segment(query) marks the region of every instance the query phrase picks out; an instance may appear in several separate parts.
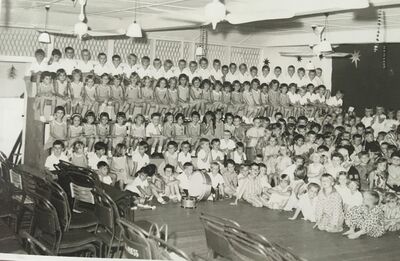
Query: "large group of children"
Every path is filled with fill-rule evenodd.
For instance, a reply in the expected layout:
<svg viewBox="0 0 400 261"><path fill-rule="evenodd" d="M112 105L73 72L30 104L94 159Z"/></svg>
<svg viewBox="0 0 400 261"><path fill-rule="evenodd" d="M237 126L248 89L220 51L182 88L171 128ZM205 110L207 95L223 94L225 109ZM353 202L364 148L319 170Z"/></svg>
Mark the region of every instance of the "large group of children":
<svg viewBox="0 0 400 261"><path fill-rule="evenodd" d="M151 67L149 57L142 57L140 65L136 64L136 55L129 55L127 64L122 64L119 55L113 56L112 63L108 64L106 54L98 54L98 63L91 62L89 50L82 51L83 61L73 61L73 48L65 48L66 58L60 61L61 51L54 50L51 59L40 67L45 55L38 50L36 54L37 61L31 67L30 72L37 81L37 102L42 118L44 106L49 102L55 110L50 122L50 136L44 148L52 150L44 165L51 171L60 159L97 171L102 182L133 193L138 197L138 206L144 207L154 197L163 205L170 201L179 201L188 191L193 173L197 171L208 173L211 181L212 193L209 199L234 198L233 205L242 200L254 206L295 212L291 220L300 216L314 223L316 228L330 232L341 232L345 223L349 229L344 234L353 239L365 234L375 237L400 229L400 210L397 193L400 189L400 112L380 107L366 109L362 118L351 108L346 112L341 109L343 92L339 91L331 98L322 83L321 72L310 71L308 78L301 67L295 76L295 67L289 66L287 76L281 76L281 67L275 67L273 76L269 76L269 66L264 66L260 75L254 66L248 74L246 65L242 64L236 73L236 65L222 66L218 60L213 61L213 68L208 69L208 60L203 58L198 62L190 62L188 69L183 59L175 69L169 59L162 65L160 59L155 59ZM151 165L151 156L159 156L163 159L154 176L144 170ZM107 106L114 110L105 111Z"/></svg>

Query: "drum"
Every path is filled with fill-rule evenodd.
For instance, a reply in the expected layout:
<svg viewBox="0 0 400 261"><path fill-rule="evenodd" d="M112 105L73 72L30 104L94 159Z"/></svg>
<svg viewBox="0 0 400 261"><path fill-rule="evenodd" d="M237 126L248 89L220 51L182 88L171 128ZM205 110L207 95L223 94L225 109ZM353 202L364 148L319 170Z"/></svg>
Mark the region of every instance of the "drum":
<svg viewBox="0 0 400 261"><path fill-rule="evenodd" d="M197 197L198 202L199 201L203 200L207 200L211 193L211 188L212 188L211 184L211 179L207 173L204 173L200 171L195 171L192 175L189 180L189 186L188 190L189 196L193 197Z"/></svg>
<svg viewBox="0 0 400 261"><path fill-rule="evenodd" d="M188 196L190 197L183 196L185 197L182 197L181 203L181 207L184 208L196 208L196 199L197 198L193 197Z"/></svg>

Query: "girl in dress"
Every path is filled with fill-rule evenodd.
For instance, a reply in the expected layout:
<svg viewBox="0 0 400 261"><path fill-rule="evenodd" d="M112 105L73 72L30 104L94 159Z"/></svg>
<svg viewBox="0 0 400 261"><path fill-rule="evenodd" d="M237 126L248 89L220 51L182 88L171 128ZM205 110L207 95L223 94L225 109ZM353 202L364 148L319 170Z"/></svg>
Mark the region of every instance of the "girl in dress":
<svg viewBox="0 0 400 261"><path fill-rule="evenodd" d="M202 95L202 90L200 87L201 81L199 77L194 77L192 80L192 84L189 90L190 98L190 108L189 113L193 112L194 111L204 111L204 101Z"/></svg>
<svg viewBox="0 0 400 261"><path fill-rule="evenodd" d="M192 163L192 155L190 151L191 150L191 146L189 142L185 141L181 143L181 150L178 154L178 166L176 169L178 173L182 173L184 168L183 167L186 162Z"/></svg>
<svg viewBox="0 0 400 261"><path fill-rule="evenodd" d="M350 190L349 193L348 197L343 200L344 205L345 213L353 207L362 205L363 199L362 193L359 191L360 185L360 183L359 182L354 180L350 180L348 184L349 190Z"/></svg>
<svg viewBox="0 0 400 261"><path fill-rule="evenodd" d="M321 163L321 155L318 153L313 153L310 158L311 162L308 166L308 179L310 183L312 182L318 184L320 183L320 179L325 170L324 166Z"/></svg>
<svg viewBox="0 0 400 261"><path fill-rule="evenodd" d="M143 85L143 86L141 90L143 99L145 105L144 112L144 116L147 117L150 115L150 111L153 106L156 110L157 112L157 105L154 98L154 93L152 81L150 77L146 76L142 79Z"/></svg>
<svg viewBox="0 0 400 261"><path fill-rule="evenodd" d="M291 194L290 180L288 175L284 174L283 173L280 177L279 181L279 185L276 186L268 190L269 198L268 202L266 206L271 209L273 209L282 210L287 203Z"/></svg>
<svg viewBox="0 0 400 261"><path fill-rule="evenodd" d="M174 141L169 141L167 144L167 149L163 154L164 158L164 162L160 164L160 165L159 169L162 170L164 169L164 166L170 165L174 167L175 170L178 166L178 154L177 150L178 148L178 144Z"/></svg>
<svg viewBox="0 0 400 261"><path fill-rule="evenodd" d="M126 117L124 112L118 112L116 118L116 122L113 126L112 131L112 148L116 148L117 144L121 144L120 143L124 144L126 143L127 131L127 127L125 123Z"/></svg>
<svg viewBox="0 0 400 261"><path fill-rule="evenodd" d="M343 229L344 216L342 204L342 200L340 194L335 190L334 185L334 179L332 175L328 174L323 174L321 177L321 190L318 195L316 209L316 223L314 227L316 227L321 230L334 233L337 232L341 232Z"/></svg>
<svg viewBox="0 0 400 261"><path fill-rule="evenodd" d="M243 112L242 112L245 108L242 92L242 87L239 81L234 81L233 84L233 89L231 98L232 102L231 109L232 113L236 115L237 114L243 116Z"/></svg>
<svg viewBox="0 0 400 261"><path fill-rule="evenodd" d="M200 141L199 150L197 154L197 169L202 170L207 170L207 172L210 168L211 160L211 155L210 144L209 140L205 138L201 138Z"/></svg>
<svg viewBox="0 0 400 261"><path fill-rule="evenodd" d="M202 81L201 84L200 88L202 89L202 95L203 102L204 104L203 109L201 112L203 116L207 110L210 110L212 105L211 95L212 83L207 79L206 79Z"/></svg>
<svg viewBox="0 0 400 261"><path fill-rule="evenodd" d="M231 113L226 113L225 116L224 123L225 121L224 126L224 131L230 131L231 134L233 134L235 130L235 126L233 124L234 117L233 116Z"/></svg>
<svg viewBox="0 0 400 261"><path fill-rule="evenodd" d="M169 80L167 95L168 95L169 107L170 112L174 115L182 110L181 109L179 102L177 85L177 81L176 77L171 77Z"/></svg>
<svg viewBox="0 0 400 261"><path fill-rule="evenodd" d="M79 141L75 141L73 145L73 152L70 161L73 164L80 167L87 168L88 166L88 161L85 154L84 153L84 146L83 142Z"/></svg>
<svg viewBox="0 0 400 261"><path fill-rule="evenodd" d="M168 142L173 140L174 128L174 118L172 114L173 113L166 113L163 126L162 135L166 138L165 145L169 143Z"/></svg>
<svg viewBox="0 0 400 261"><path fill-rule="evenodd" d="M195 156L195 153L197 149L201 134L200 114L197 112L192 112L191 117L192 121L187 125L187 136L190 140L193 150L193 156Z"/></svg>
<svg viewBox="0 0 400 261"><path fill-rule="evenodd" d="M178 98L180 106L185 117L189 117L190 100L189 89L189 79L187 75L185 74L181 74L179 77L178 82L179 80L178 91Z"/></svg>
<svg viewBox="0 0 400 261"><path fill-rule="evenodd" d="M110 132L109 117L108 113L104 112L102 112L99 117L99 122L97 125L97 142L99 142L100 141L106 143L108 147L109 153L111 153L110 149L111 145L110 138Z"/></svg>
<svg viewBox="0 0 400 261"><path fill-rule="evenodd" d="M129 118L132 118L134 114L135 107L141 107L143 111L144 106L141 91L140 83L140 79L137 73L133 72L130 76L129 81L130 79L130 83L127 87L125 93L125 99L126 101L124 106L122 110L126 113L129 113Z"/></svg>
<svg viewBox="0 0 400 261"><path fill-rule="evenodd" d="M275 172L273 175L269 176L269 182L271 185L273 179L274 183L274 184L278 184L278 180L280 175L290 166L292 165L292 160L289 155L289 151L287 147L283 145L281 145L279 149L279 155L276 161L277 163L275 168Z"/></svg>
<svg viewBox="0 0 400 261"><path fill-rule="evenodd" d="M388 175L387 168L387 160L383 158L379 158L376 163L376 170L372 171L369 175L369 185L370 189L376 188L380 188L386 190L386 183Z"/></svg>
<svg viewBox="0 0 400 261"><path fill-rule="evenodd" d="M114 113L118 113L120 111L120 107L123 105L124 95L124 90L122 86L122 80L121 76L117 75L116 74L113 78L113 81L111 87L111 98L110 96L111 105L113 105L114 109Z"/></svg>
<svg viewBox="0 0 400 261"><path fill-rule="evenodd" d="M280 147L276 136L272 135L269 139L268 141L268 145L264 147L263 152L263 159L264 163L267 167L267 176L271 176L275 175L276 171L276 166L278 162L278 159ZM273 183L276 184L278 183Z"/></svg>
<svg viewBox="0 0 400 261"><path fill-rule="evenodd" d="M56 100L56 106L65 106L68 115L70 115L71 109L70 91L70 84L67 77L66 73L64 69L59 69L58 71L57 69L56 80L54 81L54 85Z"/></svg>
<svg viewBox="0 0 400 261"><path fill-rule="evenodd" d="M306 185L307 177L307 168L303 166L298 166L294 172L294 180L292 181L290 185L291 189L291 194L287 203L284 208L284 210L288 211L292 211L293 209L298 207L299 196L305 193L307 189Z"/></svg>
<svg viewBox="0 0 400 261"><path fill-rule="evenodd" d="M258 109L255 104L255 102L250 88L250 83L248 82L244 82L243 85L244 90L243 91L243 98L246 110L245 108L244 116L248 119L249 122L250 120L256 116Z"/></svg>
<svg viewBox="0 0 400 261"><path fill-rule="evenodd" d="M91 111L98 112L98 104L96 101L96 93L97 85L95 85L94 75L88 75L85 80L85 85L83 89L84 90L83 99L83 104L82 115L86 115L86 111Z"/></svg>
<svg viewBox="0 0 400 261"><path fill-rule="evenodd" d="M363 205L354 207L347 213L345 218L346 222L350 229L342 235L346 235L350 239L356 239L365 234L371 237L378 237L382 236L385 232L384 219L384 212L382 207L379 203L380 199L378 192L374 191L365 191L364 194L364 200Z"/></svg>
<svg viewBox="0 0 400 261"><path fill-rule="evenodd" d="M129 140L129 145L131 149L131 152L136 151L137 145L146 138L145 131L144 119L143 115L139 114L134 118L134 123L130 125L129 135L130 141Z"/></svg>
<svg viewBox="0 0 400 261"><path fill-rule="evenodd" d="M44 109L45 105L49 102L51 102L51 111L54 111L56 104L56 100L54 94L55 93L54 86L52 78L51 73L46 71L46 72L41 73L40 77L37 77L38 82L37 83L37 93L35 103L39 105L40 110L40 121L45 122L46 122L46 119L44 115ZM50 120L52 120L52 116L51 115ZM36 109L37 105L35 105Z"/></svg>
<svg viewBox="0 0 400 261"><path fill-rule="evenodd" d="M221 88L222 90L222 84L220 81L216 81L214 85L213 89L211 92L211 103L212 105L210 106L212 111L216 111L218 109L224 109L224 105L222 101L222 93Z"/></svg>
<svg viewBox="0 0 400 261"><path fill-rule="evenodd" d="M222 139L224 134L224 127L223 116L223 112L221 109L217 109L215 112L215 134L214 132L215 138Z"/></svg>
<svg viewBox="0 0 400 261"><path fill-rule="evenodd" d="M307 193L305 193L299 196L299 199L297 207L293 217L288 218L291 220L295 220L298 216L301 212L304 220L307 220L311 222L315 222L316 221L315 216L316 208L317 196L320 190L320 186L318 184L314 183L309 183L307 187Z"/></svg>
<svg viewBox="0 0 400 261"><path fill-rule="evenodd" d="M130 166L126 152L127 149L125 145L121 143L120 143L115 146L115 148L114 153L113 153L110 166L111 170L112 173L116 175L116 179L119 184L119 187L122 191L127 183L128 184L132 180L130 176Z"/></svg>
<svg viewBox="0 0 400 261"><path fill-rule="evenodd" d="M109 80L109 75L106 73L105 73L101 75L101 83L97 86L96 91L96 102L98 105L100 110L95 113L97 114L101 111L101 112L105 110L109 100L110 100L111 94L111 92L109 84L110 78ZM103 108L101 109L100 108L101 106Z"/></svg>
<svg viewBox="0 0 400 261"><path fill-rule="evenodd" d="M72 124L73 125L69 125L68 132L68 142L72 149L72 146L75 141L79 141L84 142L86 141L83 135L84 134L83 130L83 126L81 124L81 117L79 114L75 114L71 116Z"/></svg>
<svg viewBox="0 0 400 261"><path fill-rule="evenodd" d="M173 126L173 136L174 140L178 143L178 148L180 148L181 144L183 141L187 141L186 130L184 124L184 116L182 113L178 113L175 118L176 122Z"/></svg>
<svg viewBox="0 0 400 261"><path fill-rule="evenodd" d="M58 105L55 109L54 118L50 123L50 134L49 138L44 146L44 150L48 150L49 149L53 146L53 142L57 140L60 140L64 142L66 147L68 146L67 137L67 124L65 120L64 119L65 111L64 107Z"/></svg>
<svg viewBox="0 0 400 261"><path fill-rule="evenodd" d="M231 86L229 82L225 82L223 85L222 98L222 102L224 105L224 113L226 113L228 112L228 108L231 108L232 106L232 93Z"/></svg>
<svg viewBox="0 0 400 261"><path fill-rule="evenodd" d="M203 122L201 123L200 130L201 137L209 139L213 139L214 138L215 130L215 116L213 112L209 111L207 111L203 118Z"/></svg>
<svg viewBox="0 0 400 261"><path fill-rule="evenodd" d="M299 134L295 136L294 139L293 151L294 155L298 155L307 156L307 154L309 151L308 147L305 144L305 139L303 135Z"/></svg>
<svg viewBox="0 0 400 261"><path fill-rule="evenodd" d="M95 115L93 111L88 111L85 116L85 122L83 126L84 136L85 137L88 151L91 152L93 149L94 144L96 140L96 132Z"/></svg>
<svg viewBox="0 0 400 261"><path fill-rule="evenodd" d="M75 113L82 114L83 110L83 106L84 88L82 80L82 74L80 70L75 68L72 72L72 81L69 86L70 90L71 99L72 113Z"/></svg>
<svg viewBox="0 0 400 261"><path fill-rule="evenodd" d="M168 91L167 87L168 83L166 78L162 77L157 82L154 93L155 99L158 105L158 112L162 114L163 116L168 110L169 112L169 106Z"/></svg>
<svg viewBox="0 0 400 261"><path fill-rule="evenodd" d="M262 116L264 113L264 109L262 105L261 97L260 82L258 79L253 79L251 82L251 93L253 97L254 103L255 107L256 105L257 110L255 115L258 116Z"/></svg>
<svg viewBox="0 0 400 261"><path fill-rule="evenodd" d="M400 207L398 201L399 201L397 195L394 193L390 192L385 195L385 203L383 206L384 213L385 217L384 224L386 232L387 231L396 231L400 230Z"/></svg>
<svg viewBox="0 0 400 261"><path fill-rule="evenodd" d="M336 190L340 195L341 196L344 207L344 210L346 210L345 205L345 199L349 197L350 191L349 187L348 186L349 178L348 180L347 173L344 171L340 171L337 178L337 184L334 186Z"/></svg>

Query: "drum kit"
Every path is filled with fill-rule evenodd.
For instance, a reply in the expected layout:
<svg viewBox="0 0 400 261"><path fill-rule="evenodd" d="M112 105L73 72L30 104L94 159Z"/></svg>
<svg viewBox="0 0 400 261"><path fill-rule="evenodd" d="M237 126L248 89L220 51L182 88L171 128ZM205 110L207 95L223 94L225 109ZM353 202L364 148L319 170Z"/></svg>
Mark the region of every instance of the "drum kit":
<svg viewBox="0 0 400 261"><path fill-rule="evenodd" d="M205 172L199 171L194 171L189 181L188 196L186 196L182 197L181 206L183 208L196 208L198 202L201 201L207 200L211 194L211 188L212 188L211 184L211 179L209 175Z"/></svg>

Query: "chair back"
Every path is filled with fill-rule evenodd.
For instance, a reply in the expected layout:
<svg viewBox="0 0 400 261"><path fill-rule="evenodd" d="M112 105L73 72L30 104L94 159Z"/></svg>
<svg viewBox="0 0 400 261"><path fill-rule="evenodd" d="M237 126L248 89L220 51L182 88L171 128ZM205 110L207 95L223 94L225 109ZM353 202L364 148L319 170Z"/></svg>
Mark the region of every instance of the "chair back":
<svg viewBox="0 0 400 261"><path fill-rule="evenodd" d="M122 233L123 248L122 256L123 258L140 259L152 259L151 247L146 237L141 228L125 219L121 218L119 221L123 229L121 233Z"/></svg>
<svg viewBox="0 0 400 261"><path fill-rule="evenodd" d="M115 235L116 227L119 217L118 209L116 205L112 199L105 193L100 190L96 189L92 191L94 198L95 206L94 211L98 221L97 223L113 235Z"/></svg>
<svg viewBox="0 0 400 261"><path fill-rule="evenodd" d="M190 261L191 259L186 253L179 249L169 244L165 241L158 237L157 237L150 235L147 240L150 240L150 245L152 249L152 259L165 260Z"/></svg>
<svg viewBox="0 0 400 261"><path fill-rule="evenodd" d="M215 253L223 257L229 257L231 252L228 241L224 235L224 230L226 226L240 227L240 225L235 221L206 214L202 213L201 212L200 219L202 221L205 232L206 240L208 248L212 250Z"/></svg>
<svg viewBox="0 0 400 261"><path fill-rule="evenodd" d="M32 195L35 203L33 225L34 223L33 232L33 236L41 242L51 251L55 253L58 253L59 248L62 236L62 230L59 221L56 209L51 203L51 202L38 194Z"/></svg>
<svg viewBox="0 0 400 261"><path fill-rule="evenodd" d="M271 261L275 259L268 258L260 244L255 244L251 240L247 240L244 238L238 235L233 231L228 229L223 233L228 240L231 253L230 259L233 261Z"/></svg>
<svg viewBox="0 0 400 261"><path fill-rule="evenodd" d="M47 181L46 186L50 193L49 201L52 203L56 210L59 218L60 225L63 231L68 231L69 229L70 224L72 216L71 210L69 206L67 193L62 189L60 185L53 181Z"/></svg>

